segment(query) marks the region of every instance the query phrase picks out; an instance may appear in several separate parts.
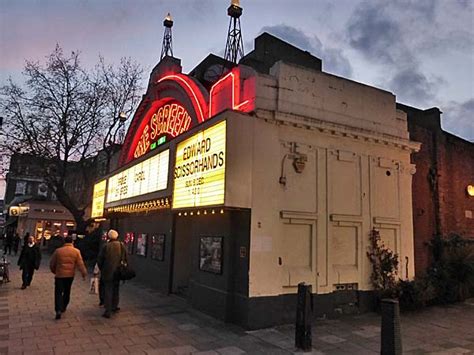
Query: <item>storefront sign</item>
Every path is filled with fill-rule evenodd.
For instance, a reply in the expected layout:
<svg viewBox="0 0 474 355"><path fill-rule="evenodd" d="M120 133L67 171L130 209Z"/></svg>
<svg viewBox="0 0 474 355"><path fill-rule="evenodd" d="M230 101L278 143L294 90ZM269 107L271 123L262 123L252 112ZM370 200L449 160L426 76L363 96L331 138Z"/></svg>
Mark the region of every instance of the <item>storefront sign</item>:
<svg viewBox="0 0 474 355"><path fill-rule="evenodd" d="M174 175L173 208L193 207L224 204L225 184L226 142L226 121L223 121L205 130L198 133L177 145L176 160Z"/></svg>
<svg viewBox="0 0 474 355"><path fill-rule="evenodd" d="M134 152L134 158L137 158L147 153L148 151L165 142L167 136L173 138L189 130L192 121L191 117L183 106L178 103L172 103L161 106L157 109L150 109L155 112L150 118L148 123L144 127L140 134L139 132L140 138Z"/></svg>
<svg viewBox="0 0 474 355"><path fill-rule="evenodd" d="M106 185L106 180L104 180L99 182L94 185L93 193L92 208L91 217L94 218L98 218L103 217L104 205L105 201Z"/></svg>
<svg viewBox="0 0 474 355"><path fill-rule="evenodd" d="M24 216L28 215L29 211L29 206L11 206L9 209L9 215L12 216Z"/></svg>
<svg viewBox="0 0 474 355"><path fill-rule="evenodd" d="M166 189L167 185L169 161L169 149L162 152L119 173L110 177L107 190L107 203L121 200L161 190Z"/></svg>

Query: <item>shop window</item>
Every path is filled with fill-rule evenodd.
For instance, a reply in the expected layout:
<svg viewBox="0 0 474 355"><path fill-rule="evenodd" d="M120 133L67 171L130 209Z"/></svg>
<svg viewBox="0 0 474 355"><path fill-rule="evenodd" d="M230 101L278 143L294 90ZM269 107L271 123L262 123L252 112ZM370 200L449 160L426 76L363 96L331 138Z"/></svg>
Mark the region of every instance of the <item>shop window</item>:
<svg viewBox="0 0 474 355"><path fill-rule="evenodd" d="M36 239L41 239L43 232L43 222L42 220L38 220L36 223L34 236L35 236Z"/></svg>

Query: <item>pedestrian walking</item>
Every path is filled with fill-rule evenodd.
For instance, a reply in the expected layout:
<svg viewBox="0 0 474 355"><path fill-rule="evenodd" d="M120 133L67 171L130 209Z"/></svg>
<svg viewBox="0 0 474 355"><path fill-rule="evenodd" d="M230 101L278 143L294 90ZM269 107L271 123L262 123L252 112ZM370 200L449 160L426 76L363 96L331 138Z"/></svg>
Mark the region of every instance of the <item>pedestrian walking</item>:
<svg viewBox="0 0 474 355"><path fill-rule="evenodd" d="M17 255L21 239L18 233L16 233L13 242L13 251L15 256Z"/></svg>
<svg viewBox="0 0 474 355"><path fill-rule="evenodd" d="M105 296L104 281L102 277L102 273L101 273L97 263L96 264L97 268L98 266L99 272L99 306L104 306L105 302ZM102 237L102 241L103 243L101 246L101 251L109 241L109 240L106 234L105 239L106 237L105 241ZM100 255L100 250L99 253Z"/></svg>
<svg viewBox="0 0 474 355"><path fill-rule="evenodd" d="M14 235L12 231L8 231L4 240L4 254L5 256L8 252L8 255L11 255L12 247L14 239Z"/></svg>
<svg viewBox="0 0 474 355"><path fill-rule="evenodd" d="M116 272L120 265L122 258L127 262L127 253L123 243L118 240L118 232L112 229L107 234L109 242L105 244L99 253L97 263L101 272L101 279L103 282L105 310L103 317L110 318L112 313L121 310L118 306L119 302L119 289L120 281L116 276Z"/></svg>
<svg viewBox="0 0 474 355"><path fill-rule="evenodd" d="M87 270L84 264L80 251L74 247L72 237L68 236L64 239L65 245L55 250L50 259L50 269L53 274L55 274L55 305L56 319L61 319L61 314L65 312L69 303L71 288L74 279L76 268L80 271L84 281L87 275Z"/></svg>
<svg viewBox="0 0 474 355"><path fill-rule="evenodd" d="M30 234L31 233L27 232L26 233L23 238L23 246L27 245L29 240Z"/></svg>
<svg viewBox="0 0 474 355"><path fill-rule="evenodd" d="M35 241L35 237L29 235L27 244L23 246L20 256L18 260L18 264L22 272L22 284L21 289L25 289L26 287L30 286L34 273L34 271L39 269L40 264L41 260L41 253L39 248Z"/></svg>

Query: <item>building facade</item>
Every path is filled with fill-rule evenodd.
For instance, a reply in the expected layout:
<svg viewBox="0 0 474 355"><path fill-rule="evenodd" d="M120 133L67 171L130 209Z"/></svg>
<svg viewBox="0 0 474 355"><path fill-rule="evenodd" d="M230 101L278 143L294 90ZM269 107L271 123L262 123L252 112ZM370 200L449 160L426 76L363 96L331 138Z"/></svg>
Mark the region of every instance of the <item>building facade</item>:
<svg viewBox="0 0 474 355"><path fill-rule="evenodd" d="M52 236L56 234L62 235L68 231L75 228L75 224L73 216L57 200L56 196L48 187L44 178L44 167L47 162L46 160L26 154L14 154L11 158L8 173L6 177L5 206L5 211L8 216L6 224L12 233L18 233L21 237L27 233L34 236L39 240L47 240Z"/></svg>
<svg viewBox="0 0 474 355"><path fill-rule="evenodd" d="M268 34L263 34L255 40L255 50L229 71L222 63L209 57L188 75L182 74L179 59L165 57L153 70L147 92L134 117L126 136L119 169L97 183L94 190L93 216L107 218L111 226L117 228L124 239L141 281L166 292L182 295L195 307L219 318L253 329L291 321L295 313L297 284L303 282L312 286L315 315L356 312L370 308L372 304L370 277L371 267L367 255L370 230L378 229L386 246L397 252L401 261L399 273L403 279L414 277L414 259L411 185L415 169L409 155L419 149L419 144L409 140L406 113L397 109L394 94L323 72L320 60ZM278 58L284 47L285 59Z"/></svg>
<svg viewBox="0 0 474 355"><path fill-rule="evenodd" d="M415 268L417 275L424 273L431 263L431 255L428 245L432 238L436 235L447 237L454 234L467 238L474 238L474 144L442 130L441 125L441 111L437 108L422 110L397 103L398 108L407 113L410 139L422 143L420 151L412 155L412 163L416 165L416 173L413 178L412 192L413 196L413 212L415 255Z"/></svg>

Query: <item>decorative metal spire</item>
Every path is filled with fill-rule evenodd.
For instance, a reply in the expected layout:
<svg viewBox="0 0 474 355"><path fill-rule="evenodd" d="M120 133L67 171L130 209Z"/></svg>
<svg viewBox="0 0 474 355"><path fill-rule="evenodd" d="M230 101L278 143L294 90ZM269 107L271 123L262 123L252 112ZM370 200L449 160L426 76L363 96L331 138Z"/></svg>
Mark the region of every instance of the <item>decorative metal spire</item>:
<svg viewBox="0 0 474 355"><path fill-rule="evenodd" d="M244 52L243 41L241 32L240 17L242 14L243 9L240 6L239 0L232 0L227 12L230 19L224 58L228 61L236 63L244 56Z"/></svg>
<svg viewBox="0 0 474 355"><path fill-rule="evenodd" d="M173 22L170 13L168 13L163 22L163 24L165 28L162 46L162 48L160 60L165 56L169 56L173 57L172 40L172 30Z"/></svg>

